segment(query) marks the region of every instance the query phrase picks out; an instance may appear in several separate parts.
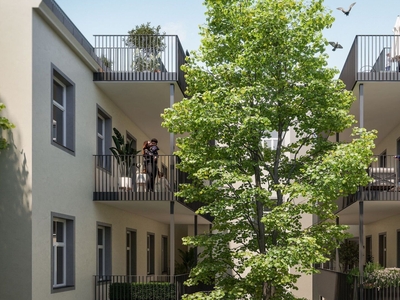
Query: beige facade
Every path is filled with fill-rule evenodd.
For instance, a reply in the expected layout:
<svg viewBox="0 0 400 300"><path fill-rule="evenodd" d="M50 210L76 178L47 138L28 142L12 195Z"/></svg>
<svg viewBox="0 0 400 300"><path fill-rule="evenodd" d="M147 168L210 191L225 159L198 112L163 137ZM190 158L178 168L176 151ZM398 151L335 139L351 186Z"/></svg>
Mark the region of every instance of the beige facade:
<svg viewBox="0 0 400 300"><path fill-rule="evenodd" d="M176 79L149 80L145 81L95 82L92 75L101 68L99 61L85 46L72 23L66 22L63 14L52 0L40 1L16 1L0 5L0 49L4 60L0 74L0 101L8 107L1 113L17 125L8 138L12 145L0 154L0 270L0 299L94 299L95 277L101 268L109 268L106 275L127 275L127 231L134 232L136 259L134 274L149 276L149 235L153 236L153 269L150 273L156 275L166 274L165 265L171 274L175 262L180 260L176 249L188 250L181 242L182 237L193 233L196 221L198 233L207 232L211 222L195 214L193 209L184 205L170 194L156 199L146 195L141 195L146 201L136 201L137 193L132 193L133 197L130 201L120 201L109 198L99 202L95 195L95 174L99 173L94 157L98 152L98 114L100 110L109 117L110 127L115 127L125 136L129 133L136 139L137 149L141 149L142 142L157 136L162 155L173 157L174 140L161 125L160 112L184 96ZM71 150L55 144L54 130L59 126L54 120L53 84L56 76L65 91L71 86L74 98L72 131L65 123L67 139L71 138ZM69 241L72 234L72 249L60 242L58 247L66 250L67 262L66 269L67 285L55 286L54 252L55 240L54 224L67 227L65 235ZM108 251L105 266L99 266L99 228L107 233L103 236L110 241L110 248L104 247L104 251ZM172 174L173 163L164 167ZM168 245L166 250L163 243L166 237ZM175 204L171 215L171 203ZM169 182L174 187L176 182Z"/></svg>

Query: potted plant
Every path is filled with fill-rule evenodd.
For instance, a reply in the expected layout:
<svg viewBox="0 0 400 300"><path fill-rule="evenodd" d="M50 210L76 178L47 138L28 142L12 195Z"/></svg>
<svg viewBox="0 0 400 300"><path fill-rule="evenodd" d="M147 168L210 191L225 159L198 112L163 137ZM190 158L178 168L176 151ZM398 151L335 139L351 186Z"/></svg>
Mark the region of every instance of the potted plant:
<svg viewBox="0 0 400 300"><path fill-rule="evenodd" d="M161 28L159 25L156 27L151 26L150 22L137 26L133 29L127 32L129 35L125 41L127 46L134 49L133 53L132 68L135 71L141 72L146 71L150 71L159 72L161 63L161 53L166 47L164 39L165 32L160 32Z"/></svg>
<svg viewBox="0 0 400 300"><path fill-rule="evenodd" d="M114 134L116 134L112 136L115 146L110 148L111 151L116 159L119 166L120 176L119 181L119 185L121 189L125 189L129 190L132 189L132 178L133 174L132 169L136 165L135 161L135 157L141 150L137 151L133 147L133 140L129 142L125 142L124 136L115 128L113 128Z"/></svg>

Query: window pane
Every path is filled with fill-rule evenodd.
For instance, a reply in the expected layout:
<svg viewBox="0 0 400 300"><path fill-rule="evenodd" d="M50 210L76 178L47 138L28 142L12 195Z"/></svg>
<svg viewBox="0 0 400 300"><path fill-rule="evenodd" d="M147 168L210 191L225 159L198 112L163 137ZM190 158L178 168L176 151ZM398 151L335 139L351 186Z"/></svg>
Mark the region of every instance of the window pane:
<svg viewBox="0 0 400 300"><path fill-rule="evenodd" d="M53 80L53 100L60 104L62 106L64 106L63 99L63 93L64 89L57 81Z"/></svg>
<svg viewBox="0 0 400 300"><path fill-rule="evenodd" d="M104 149L103 151L104 147L104 139L100 137L98 137L97 142L98 147L97 152L98 155L104 155Z"/></svg>
<svg viewBox="0 0 400 300"><path fill-rule="evenodd" d="M104 120L102 118L98 117L98 127L97 125L98 129L97 127L98 133L102 136L104 136L103 124Z"/></svg>
<svg viewBox="0 0 400 300"><path fill-rule="evenodd" d="M64 282L63 273L64 275L64 248L62 247L57 247L57 258L56 265L57 263L56 270L57 271L56 278L56 284L63 284Z"/></svg>
<svg viewBox="0 0 400 300"><path fill-rule="evenodd" d="M56 242L64 242L64 223L60 222L56 222Z"/></svg>
<svg viewBox="0 0 400 300"><path fill-rule="evenodd" d="M98 255L99 263L98 261L99 271L99 275L104 275L103 257L104 253L103 254L103 249L99 249Z"/></svg>
<svg viewBox="0 0 400 300"><path fill-rule="evenodd" d="M103 230L102 228L98 228L98 245L103 245Z"/></svg>
<svg viewBox="0 0 400 300"><path fill-rule="evenodd" d="M64 124L63 120L64 116L64 112L60 109L57 106L53 105L53 139L55 139L55 141L62 144L63 140L63 130L64 132L63 124Z"/></svg>

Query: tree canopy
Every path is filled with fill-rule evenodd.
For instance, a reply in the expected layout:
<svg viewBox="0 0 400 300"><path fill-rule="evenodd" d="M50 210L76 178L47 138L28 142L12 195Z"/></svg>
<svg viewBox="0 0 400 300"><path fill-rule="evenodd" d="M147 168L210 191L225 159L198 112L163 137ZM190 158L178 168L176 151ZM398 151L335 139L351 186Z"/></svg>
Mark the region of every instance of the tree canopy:
<svg viewBox="0 0 400 300"><path fill-rule="evenodd" d="M16 127L15 126L13 123L12 123L5 117L0 116L0 129L3 130L8 130ZM0 150L7 148L8 144L7 140L3 137L0 136ZM7 107L2 103L0 103L0 112L4 109Z"/></svg>
<svg viewBox="0 0 400 300"><path fill-rule="evenodd" d="M356 120L348 112L355 98L335 76L338 70L328 68L325 49L328 44L321 32L335 21L320 0L303 1L293 0L206 0L208 22L201 28L202 40L199 51L192 52L184 69L188 86L186 98L165 111L163 125L171 132L188 135L177 140L180 169L190 174L193 183L181 186L180 195L190 201L202 201L205 205L198 212L213 215L213 233L184 238L186 244L203 248L198 265L192 269L189 284L201 282L214 282L216 287L211 293L188 295L186 299L295 299L291 293L300 274L311 274L315 272L314 265L328 260L331 252L346 236L345 227L335 224L336 200L341 196L354 193L360 185L366 184L369 180L366 170L372 159L375 133L355 128L352 142L338 143L333 135L353 126ZM310 226L303 226L302 218L316 215L322 221ZM272 148L261 141L270 140L273 134L275 143Z"/></svg>

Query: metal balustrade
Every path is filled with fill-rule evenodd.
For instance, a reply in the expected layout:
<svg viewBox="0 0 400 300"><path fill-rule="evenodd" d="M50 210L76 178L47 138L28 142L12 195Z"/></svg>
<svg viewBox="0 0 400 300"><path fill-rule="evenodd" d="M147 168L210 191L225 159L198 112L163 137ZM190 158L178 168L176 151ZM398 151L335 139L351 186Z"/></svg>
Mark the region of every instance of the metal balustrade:
<svg viewBox="0 0 400 300"><path fill-rule="evenodd" d="M94 81L177 81L182 91L186 90L186 84L183 72L180 67L185 63L186 56L178 37L174 35L94 35L95 43L94 50L96 55L100 58L102 67L99 71L94 74Z"/></svg>
<svg viewBox="0 0 400 300"><path fill-rule="evenodd" d="M187 182L187 175L176 168L177 161L177 157L173 155L158 155L156 161L146 159L143 155L129 156L122 156L116 157L112 155L95 155L95 177L94 200L174 200L174 194L178 189L178 184Z"/></svg>
<svg viewBox="0 0 400 300"><path fill-rule="evenodd" d="M396 81L400 80L400 35L357 35L355 38L339 78L345 83L348 90L352 90L357 81Z"/></svg>
<svg viewBox="0 0 400 300"><path fill-rule="evenodd" d="M360 200L369 201L380 201L378 200L389 201L400 200L400 184L399 186L400 162L398 157L393 155L381 155L375 156L375 160L366 171L371 178L371 182L365 186L360 186L357 192L342 198L342 209L345 208L355 202Z"/></svg>

